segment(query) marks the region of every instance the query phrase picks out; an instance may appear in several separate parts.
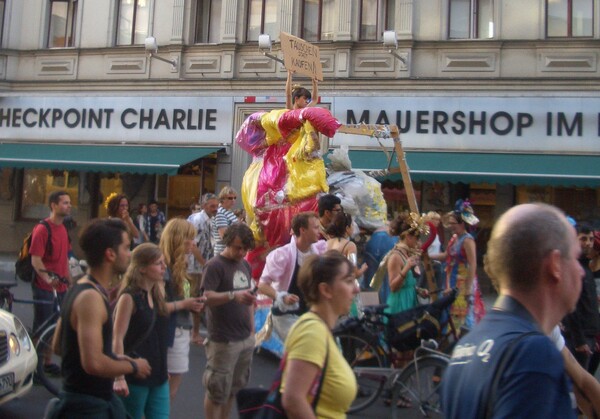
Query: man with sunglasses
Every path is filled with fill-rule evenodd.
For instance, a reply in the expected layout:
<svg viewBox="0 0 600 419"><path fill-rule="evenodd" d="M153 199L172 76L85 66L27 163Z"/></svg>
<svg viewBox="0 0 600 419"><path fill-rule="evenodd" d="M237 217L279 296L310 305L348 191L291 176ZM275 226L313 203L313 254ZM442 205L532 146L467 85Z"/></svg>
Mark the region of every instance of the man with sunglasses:
<svg viewBox="0 0 600 419"><path fill-rule="evenodd" d="M326 232L327 228L331 223L333 219L337 214L339 212L343 212L343 209L341 205L341 199L337 196L333 194L325 194L320 197L318 201L318 208L320 227L320 239L326 240L329 238Z"/></svg>
<svg viewBox="0 0 600 419"><path fill-rule="evenodd" d="M225 232L229 226L237 222L238 220L232 209L235 205L237 198L237 192L230 186L224 186L221 190L218 196L219 200L219 206L216 214L212 219L211 231L214 254L215 256L221 253L226 247L223 241L223 237Z"/></svg>

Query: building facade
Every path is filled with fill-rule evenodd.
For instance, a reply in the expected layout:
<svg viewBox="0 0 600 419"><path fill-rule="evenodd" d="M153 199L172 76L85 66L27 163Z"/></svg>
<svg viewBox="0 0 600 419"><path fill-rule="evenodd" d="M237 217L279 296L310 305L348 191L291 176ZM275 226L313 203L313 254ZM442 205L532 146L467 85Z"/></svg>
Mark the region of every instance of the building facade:
<svg viewBox="0 0 600 419"><path fill-rule="evenodd" d="M273 42L272 56L281 57L280 32L286 32L319 45L324 78L319 84L319 102L343 123L397 124L422 210L451 208L456 198L471 197L485 231L502 211L518 202L541 201L557 204L574 217L597 223L600 218L600 76L598 42L600 35L600 0L161 0L0 0L0 235L9 239L0 244L0 251L16 251L25 232L48 212L45 200L51 189L64 188L71 193L77 222L104 215L103 200L112 192L125 192L132 200L133 213L137 204L156 198L171 216L187 215L189 204L203 193L217 191L227 183L240 190L242 177L251 160L233 139L243 120L254 111L285 108L285 67L258 49L258 35L269 34ZM389 140L339 134L325 142L325 149L347 145L354 169L386 170ZM403 208L402 185L396 176L381 178L391 210ZM150 35L156 39L161 60L147 56L145 42ZM394 31L398 46L383 46L383 31ZM294 77L294 81L310 87L308 78Z"/></svg>

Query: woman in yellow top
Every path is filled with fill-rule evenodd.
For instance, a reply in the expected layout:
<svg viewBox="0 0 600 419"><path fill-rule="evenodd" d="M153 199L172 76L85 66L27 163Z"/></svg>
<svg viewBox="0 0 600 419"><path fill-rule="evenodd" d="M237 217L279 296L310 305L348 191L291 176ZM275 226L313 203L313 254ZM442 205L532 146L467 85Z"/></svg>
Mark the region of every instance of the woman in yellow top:
<svg viewBox="0 0 600 419"><path fill-rule="evenodd" d="M338 251L328 251L321 256L311 255L305 261L298 274L298 285L311 311L303 314L290 331L285 343L287 359L283 374L281 389L283 406L288 418L346 418L345 414L357 394L357 383L352 370L337 347L332 335L331 330L340 316L348 313L355 295L358 293L354 273L354 265ZM312 404L321 375L324 374L317 405L313 411ZM326 371L322 370L326 364Z"/></svg>

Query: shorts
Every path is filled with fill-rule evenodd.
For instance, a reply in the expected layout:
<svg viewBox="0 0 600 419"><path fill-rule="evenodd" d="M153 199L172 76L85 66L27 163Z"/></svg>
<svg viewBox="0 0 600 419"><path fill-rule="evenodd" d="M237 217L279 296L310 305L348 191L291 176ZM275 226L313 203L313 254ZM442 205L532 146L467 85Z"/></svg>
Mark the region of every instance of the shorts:
<svg viewBox="0 0 600 419"><path fill-rule="evenodd" d="M173 374L181 374L186 373L189 369L189 355L191 335L191 330L178 327L175 330L175 337L173 346L168 348L167 355L167 365L168 373Z"/></svg>
<svg viewBox="0 0 600 419"><path fill-rule="evenodd" d="M241 389L245 387L249 379L251 363L254 350L255 341L254 334L241 341L224 343L212 341L208 339L204 346L206 351L207 363L206 369L203 376L203 384L206 390L207 397L214 403L219 405L223 405Z"/></svg>
<svg viewBox="0 0 600 419"><path fill-rule="evenodd" d="M40 327L55 313L54 302L54 295L52 291L43 290L34 285L32 288L32 293L33 299L41 302L37 303L34 303L34 309L33 332L37 332ZM60 305L61 304L66 294L66 290L65 292L57 292L57 297Z"/></svg>

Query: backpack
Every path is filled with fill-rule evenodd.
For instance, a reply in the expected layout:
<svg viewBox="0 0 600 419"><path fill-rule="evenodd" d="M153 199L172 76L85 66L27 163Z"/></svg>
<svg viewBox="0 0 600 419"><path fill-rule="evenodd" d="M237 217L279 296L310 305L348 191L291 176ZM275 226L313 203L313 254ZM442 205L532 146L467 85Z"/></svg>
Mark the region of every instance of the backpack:
<svg viewBox="0 0 600 419"><path fill-rule="evenodd" d="M33 230L29 233L28 233L24 239L19 255L15 264L15 275L25 282L32 282L35 276L35 270L32 265L29 250L31 245ZM52 254L51 233L51 228L47 221L41 220L38 224L42 224L47 228L48 238L46 245L46 254L50 255Z"/></svg>

